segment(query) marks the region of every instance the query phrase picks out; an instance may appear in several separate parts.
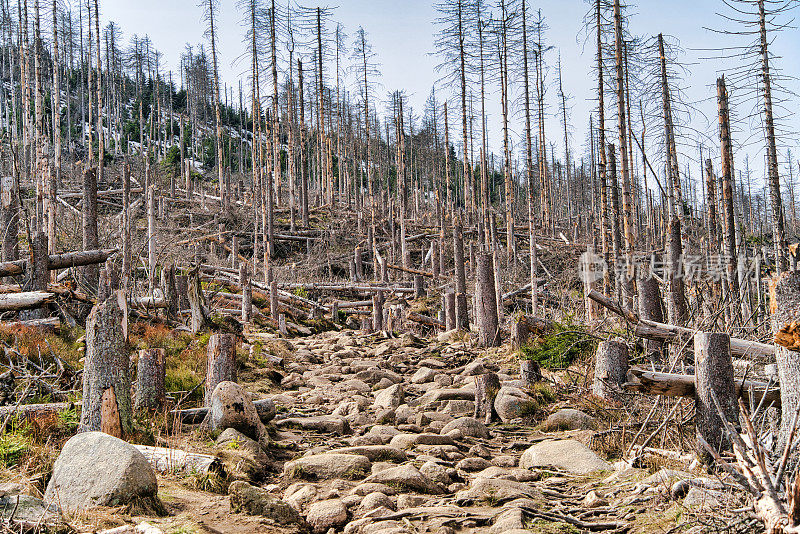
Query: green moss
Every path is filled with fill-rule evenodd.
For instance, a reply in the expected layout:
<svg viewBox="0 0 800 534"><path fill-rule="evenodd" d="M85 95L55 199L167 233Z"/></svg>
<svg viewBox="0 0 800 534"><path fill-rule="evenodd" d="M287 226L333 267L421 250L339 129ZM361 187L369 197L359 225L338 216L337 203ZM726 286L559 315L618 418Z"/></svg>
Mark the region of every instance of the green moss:
<svg viewBox="0 0 800 534"><path fill-rule="evenodd" d="M555 323L554 329L546 335L538 338L519 348L519 358L524 359L535 360L541 367L551 370L562 369L567 367L582 356L592 353L596 347L596 340L585 332L585 327L574 323L571 317L562 323Z"/></svg>
<svg viewBox="0 0 800 534"><path fill-rule="evenodd" d="M11 467L16 466L24 455L30 451L32 446L32 440L27 431L27 425L18 425L16 420L13 420L11 425L4 434L0 435L0 466Z"/></svg>

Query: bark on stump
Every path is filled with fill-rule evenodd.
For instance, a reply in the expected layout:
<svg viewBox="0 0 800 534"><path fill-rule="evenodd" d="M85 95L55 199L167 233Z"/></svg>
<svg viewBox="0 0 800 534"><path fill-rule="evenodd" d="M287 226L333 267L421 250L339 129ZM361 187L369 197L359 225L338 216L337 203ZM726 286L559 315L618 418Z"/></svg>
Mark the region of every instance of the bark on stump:
<svg viewBox="0 0 800 534"><path fill-rule="evenodd" d="M474 418L489 425L495 418L494 402L501 385L498 375L494 373L487 373L475 376L475 397Z"/></svg>
<svg viewBox="0 0 800 534"><path fill-rule="evenodd" d="M453 228L454 252L454 265L456 281L456 316L457 328L467 330L469 330L469 321L466 290L466 277L464 261L464 253L462 229L460 219L456 218Z"/></svg>
<svg viewBox="0 0 800 534"><path fill-rule="evenodd" d="M625 383L628 369L628 348L625 343L613 340L600 342L596 350L593 389L593 393L599 397L608 400L613 400L620 394L622 383Z"/></svg>
<svg viewBox="0 0 800 534"><path fill-rule="evenodd" d="M416 274L414 277L414 298L417 299L425 298L426 294L425 288L424 279L422 275Z"/></svg>
<svg viewBox="0 0 800 534"><path fill-rule="evenodd" d="M86 348L83 377L83 397L79 431L100 431L103 426L113 426L113 421L103 422L103 398L105 394L107 404L111 402L111 395L105 392L113 387L115 410L105 409L107 414L116 412L123 435L130 432L132 427L129 368L129 358L125 347L123 325L123 313L116 297L112 297L94 307L87 320L85 342Z"/></svg>
<svg viewBox="0 0 800 534"><path fill-rule="evenodd" d="M663 323L665 319L664 315L663 302L659 283L648 269L639 269L638 278L638 286L639 290L638 301L639 314L642 319ZM654 340L647 339L645 343L648 358L654 363L659 363L663 361L664 351L664 341ZM654 255L653 262L654 264L660 259Z"/></svg>
<svg viewBox="0 0 800 534"><path fill-rule="evenodd" d="M531 335L531 331L525 316L521 315L513 322L511 330L511 344L512 350L518 350L523 346L527 345L530 340Z"/></svg>
<svg viewBox="0 0 800 534"><path fill-rule="evenodd" d="M445 304L445 313L446 329L448 332L457 328L456 309L456 295L451 290L444 294Z"/></svg>
<svg viewBox="0 0 800 534"><path fill-rule="evenodd" d="M209 323L206 303L199 277L199 271L196 267L189 276L188 291L188 298L191 311L191 332L195 334L201 330Z"/></svg>
<svg viewBox="0 0 800 534"><path fill-rule="evenodd" d="M373 297L373 314L372 327L374 331L378 332L384 330L384 315L383 311L384 301L383 291L378 291Z"/></svg>
<svg viewBox="0 0 800 534"><path fill-rule="evenodd" d="M161 284L164 297L166 304L166 315L170 320L174 320L178 319L179 309L178 293L177 289L174 263L161 270Z"/></svg>
<svg viewBox="0 0 800 534"><path fill-rule="evenodd" d="M696 410L695 424L698 436L702 437L710 446L719 452L731 448L721 419L722 415L735 426L738 426L738 410L734 382L734 373L730 349L730 336L725 333L711 333L699 332L694 335ZM705 463L713 462L713 456L701 446L697 446L698 454ZM720 414L712 397L712 391L724 413Z"/></svg>
<svg viewBox="0 0 800 534"><path fill-rule="evenodd" d="M520 360L520 377L525 387L530 387L542 380L541 370L539 364L534 360L526 359L524 360Z"/></svg>
<svg viewBox="0 0 800 534"><path fill-rule="evenodd" d="M166 401L165 382L165 350L158 348L140 350L137 365L137 380L135 406L135 410L152 410L156 411L162 409Z"/></svg>
<svg viewBox="0 0 800 534"><path fill-rule="evenodd" d="M781 426L778 443L778 450L782 449L790 433L794 415L800 405L800 352L789 349L776 341L775 350L781 396ZM770 309L772 313L772 328L774 333L777 337L780 332L791 328L792 323L800 320L800 271L788 271L780 275L770 283Z"/></svg>
<svg viewBox="0 0 800 534"><path fill-rule="evenodd" d="M49 277L48 239L45 233L41 231L34 236L30 248L32 256L28 259L28 265L25 272L25 278L24 291L46 291L48 287ZM20 312L20 320L31 320L40 319L45 316L45 311L41 309L31 309ZM91 289L96 291L96 287Z"/></svg>
<svg viewBox="0 0 800 534"><path fill-rule="evenodd" d="M219 383L225 381L237 382L237 375L235 359L236 353L236 339L234 335L230 334L214 334L210 336L207 351L207 370L205 386L205 406L210 406L211 398L214 390Z"/></svg>
<svg viewBox="0 0 800 534"><path fill-rule="evenodd" d="M499 324L492 253L482 252L477 255L476 284L476 316L479 332L479 344L483 347L490 347L499 345Z"/></svg>

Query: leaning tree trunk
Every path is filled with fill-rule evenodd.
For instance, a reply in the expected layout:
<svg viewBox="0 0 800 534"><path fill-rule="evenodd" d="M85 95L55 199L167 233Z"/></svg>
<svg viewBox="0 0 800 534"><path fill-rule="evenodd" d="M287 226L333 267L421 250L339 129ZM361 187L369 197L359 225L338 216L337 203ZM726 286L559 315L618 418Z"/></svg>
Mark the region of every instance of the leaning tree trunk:
<svg viewBox="0 0 800 534"><path fill-rule="evenodd" d="M237 375L235 358L236 354L236 340L234 336L230 334L214 334L210 336L207 351L207 370L205 386L205 406L210 406L212 394L219 383L225 381L229 381L236 382Z"/></svg>
<svg viewBox="0 0 800 534"><path fill-rule="evenodd" d="M695 369L696 411L695 424L698 436L718 452L729 449L731 445L726 437L721 415L734 424L738 422L737 396L734 385L734 375L730 347L730 335L725 333L711 333L699 332L694 335ZM713 456L700 445L697 452L704 462L709 463L713 462ZM724 413L720 414L714 401L714 396Z"/></svg>
<svg viewBox="0 0 800 534"><path fill-rule="evenodd" d="M137 379L135 405L135 410L160 410L166 402L165 383L165 350L158 348L140 350L137 366Z"/></svg>
<svg viewBox="0 0 800 534"><path fill-rule="evenodd" d="M609 400L616 399L620 393L622 384L625 383L628 369L628 348L625 343L613 340L599 342L595 356L595 365L593 387L593 393L599 397Z"/></svg>
<svg viewBox="0 0 800 534"><path fill-rule="evenodd" d="M496 292L495 287L493 258L490 252L482 252L477 255L476 284L476 314L479 330L479 344L483 347L490 347L499 345L499 327Z"/></svg>
<svg viewBox="0 0 800 534"><path fill-rule="evenodd" d="M800 271L787 271L771 281L770 288L770 298L772 314L772 328L776 338L775 350L781 394L781 427L779 435L779 448L783 447L790 434L795 414L800 406L800 352L787 348L788 343L784 341L788 335L794 338L794 323L800 320Z"/></svg>
<svg viewBox="0 0 800 534"><path fill-rule="evenodd" d="M129 357L125 346L123 326L123 313L116 295L112 295L109 299L94 306L87 320L86 337L86 352L83 376L83 397L79 431L98 431L104 428L120 427L123 435L132 431L132 424L129 369ZM107 407L103 406L104 397ZM113 406L107 406L113 401Z"/></svg>

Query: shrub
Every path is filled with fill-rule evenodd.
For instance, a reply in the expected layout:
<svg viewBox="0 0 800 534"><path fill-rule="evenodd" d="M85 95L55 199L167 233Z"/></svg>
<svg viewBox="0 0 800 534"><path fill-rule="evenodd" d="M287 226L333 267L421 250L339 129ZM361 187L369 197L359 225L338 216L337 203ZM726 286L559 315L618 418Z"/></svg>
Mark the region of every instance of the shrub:
<svg viewBox="0 0 800 534"><path fill-rule="evenodd" d="M585 331L585 327L573 323L572 318L568 318L564 323L555 323L554 329L545 336L539 337L519 349L519 358L537 361L541 367L552 370L565 368L572 364L575 360L586 354L590 354L595 348L596 340Z"/></svg>

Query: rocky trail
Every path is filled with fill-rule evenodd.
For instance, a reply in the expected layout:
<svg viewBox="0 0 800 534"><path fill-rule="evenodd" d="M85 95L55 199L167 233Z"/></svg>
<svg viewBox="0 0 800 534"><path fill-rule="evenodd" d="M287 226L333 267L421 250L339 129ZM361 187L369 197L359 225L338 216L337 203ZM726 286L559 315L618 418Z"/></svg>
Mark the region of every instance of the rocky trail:
<svg viewBox="0 0 800 534"><path fill-rule="evenodd" d="M259 435L260 422L230 416L210 435L219 434L215 441L191 441L189 447L220 458L226 482L215 488L209 475L204 492L183 473L159 473L157 494L167 514L122 515L129 525L104 532L208 532L212 533L297 532L364 534L434 533L611 532L704 532L713 527L746 532L754 520L747 515L735 518L742 499L724 480L678 458L637 468L623 461L605 459L591 449L603 421L558 401L550 391L565 376L549 372L537 388L525 388L519 378L517 361L505 347L478 351L471 346L468 335L449 333L430 343L407 333L398 338L343 331L325 333L293 340L263 339L262 351L284 375L281 386L262 380L242 381L241 404L249 398L271 399L276 409L259 412L268 436ZM494 402L494 422L488 425L474 418L476 377L495 372L501 385ZM207 430L186 425L187 435L206 435ZM244 371L246 377L268 374L263 367Z"/></svg>

